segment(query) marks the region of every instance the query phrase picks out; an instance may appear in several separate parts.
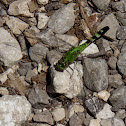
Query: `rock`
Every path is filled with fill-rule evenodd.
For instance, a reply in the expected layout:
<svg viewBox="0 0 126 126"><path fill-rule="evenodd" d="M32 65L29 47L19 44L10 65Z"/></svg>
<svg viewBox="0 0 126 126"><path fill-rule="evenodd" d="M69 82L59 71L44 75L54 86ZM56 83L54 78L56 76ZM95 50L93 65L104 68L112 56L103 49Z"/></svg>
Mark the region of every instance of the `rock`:
<svg viewBox="0 0 126 126"><path fill-rule="evenodd" d="M108 76L109 86L116 88L120 87L120 86L124 85L124 83L122 79L122 76L120 74L116 74L114 75L110 75Z"/></svg>
<svg viewBox="0 0 126 126"><path fill-rule="evenodd" d="M94 119L92 118L94 117L90 116L87 112L85 116L87 117L85 118L84 119L84 124L85 126L89 126L90 120Z"/></svg>
<svg viewBox="0 0 126 126"><path fill-rule="evenodd" d="M13 15L16 16L20 15L28 17L32 17L35 15L32 13L30 13L29 9L29 5L31 1L32 0L19 0L12 2L9 6L9 7L8 11L9 15Z"/></svg>
<svg viewBox="0 0 126 126"><path fill-rule="evenodd" d="M31 90L28 95L28 99L32 105L33 106L36 108L40 108L45 105L49 105L49 101L50 99L47 93L45 93L47 92L43 90L39 87L35 87L37 88Z"/></svg>
<svg viewBox="0 0 126 126"><path fill-rule="evenodd" d="M8 79L8 75L11 73L14 73L14 70L10 68L9 69L1 74L0 75L0 81L2 84Z"/></svg>
<svg viewBox="0 0 126 126"><path fill-rule="evenodd" d="M110 105L106 103L101 111L96 114L96 118L99 119L106 119L113 118L115 115L115 113L111 111L111 106Z"/></svg>
<svg viewBox="0 0 126 126"><path fill-rule="evenodd" d="M58 108L54 108L52 112L53 117L56 122L57 122L64 119L65 117L65 109L64 108L56 107Z"/></svg>
<svg viewBox="0 0 126 126"><path fill-rule="evenodd" d="M36 75L37 75L36 70L32 69L34 70L28 69L27 73L26 74L25 80L30 83L31 83L31 78Z"/></svg>
<svg viewBox="0 0 126 126"><path fill-rule="evenodd" d="M116 34L118 39L120 39L125 40L126 38L126 26L120 26L120 28L118 28L117 33L118 34Z"/></svg>
<svg viewBox="0 0 126 126"><path fill-rule="evenodd" d="M126 26L126 19L125 16L126 18L126 13L123 13L119 11L118 10L115 14L118 20L125 26Z"/></svg>
<svg viewBox="0 0 126 126"><path fill-rule="evenodd" d="M100 126L99 120L95 119L92 119L90 122L89 126Z"/></svg>
<svg viewBox="0 0 126 126"><path fill-rule="evenodd" d="M117 2L112 2L112 8L114 8L114 9L119 11L122 12L126 12L126 1L125 0L121 0Z"/></svg>
<svg viewBox="0 0 126 126"><path fill-rule="evenodd" d="M29 52L30 57L32 61L36 61L37 63L41 63L44 58L45 58L48 51L48 48L40 44L36 44L32 47L30 47Z"/></svg>
<svg viewBox="0 0 126 126"><path fill-rule="evenodd" d="M113 124L112 123L112 119L111 118L109 119L105 119L104 121L104 119L100 121L101 126L112 126Z"/></svg>
<svg viewBox="0 0 126 126"><path fill-rule="evenodd" d="M106 10L108 7L111 1L109 0L101 0L103 1L99 0L92 0L92 2L96 5L98 9L102 10Z"/></svg>
<svg viewBox="0 0 126 126"><path fill-rule="evenodd" d="M119 87L112 92L112 94L109 99L113 107L113 110L118 111L118 109L123 108L125 108L126 104L126 98L125 100L126 94L126 87L125 86L121 86Z"/></svg>
<svg viewBox="0 0 126 126"><path fill-rule="evenodd" d="M70 3L68 4L63 6L63 7L56 11L55 12L51 17L48 23L48 27L52 29L53 32L60 34L62 34L68 31L74 24L75 19L74 10L75 3Z"/></svg>
<svg viewBox="0 0 126 126"><path fill-rule="evenodd" d="M113 125L116 126L125 126L124 121L118 118L113 118Z"/></svg>
<svg viewBox="0 0 126 126"><path fill-rule="evenodd" d="M27 50L25 38L23 35L19 35L18 38L19 43L22 51L26 53L27 55Z"/></svg>
<svg viewBox="0 0 126 126"><path fill-rule="evenodd" d="M59 58L60 60L62 56L61 57L61 53L60 55L56 50L52 50L47 53L47 58L49 63L52 64L56 62L58 62Z"/></svg>
<svg viewBox="0 0 126 126"><path fill-rule="evenodd" d="M108 61L108 65L109 65L111 69L116 69L117 58L115 56L111 56Z"/></svg>
<svg viewBox="0 0 126 126"><path fill-rule="evenodd" d="M46 27L49 20L49 17L45 15L47 14L45 13L39 13L37 14L38 18L38 22L37 27L40 29L44 29Z"/></svg>
<svg viewBox="0 0 126 126"><path fill-rule="evenodd" d="M85 104L89 111L94 115L95 115L102 110L105 103L101 100L96 97L92 97L94 98L91 98L85 101Z"/></svg>
<svg viewBox="0 0 126 126"><path fill-rule="evenodd" d="M60 124L55 125L58 126L64 126L66 125Z"/></svg>
<svg viewBox="0 0 126 126"><path fill-rule="evenodd" d="M119 109L116 113L116 117L123 120L126 116L126 112L125 109Z"/></svg>
<svg viewBox="0 0 126 126"><path fill-rule="evenodd" d="M6 89L8 88L0 87L0 95L9 95L9 91Z"/></svg>
<svg viewBox="0 0 126 126"><path fill-rule="evenodd" d="M103 90L99 92L98 93L98 97L107 102L108 98L110 97L110 93L108 91L104 90Z"/></svg>
<svg viewBox="0 0 126 126"><path fill-rule="evenodd" d="M48 86L48 91L53 93L55 92L60 94L64 94L66 97L71 98L75 97L80 94L83 88L83 84L82 77L83 73L81 64L77 63L76 64L72 64L69 66L73 69L70 69L69 67L65 70L63 71L65 72L60 72L56 71L52 66L50 70L50 71L52 83L53 84Z"/></svg>
<svg viewBox="0 0 126 126"><path fill-rule="evenodd" d="M91 44L85 49L80 53L84 56L90 55L88 54L93 54L99 52L99 50L97 46L95 46L97 45L93 43ZM86 43L87 40L82 40L80 43L80 45L84 43Z"/></svg>
<svg viewBox="0 0 126 126"><path fill-rule="evenodd" d="M82 126L83 124L84 119L83 121L84 117L84 113L78 113L76 114L75 114L70 118L69 123L70 126Z"/></svg>
<svg viewBox="0 0 126 126"><path fill-rule="evenodd" d="M35 33L36 34L34 30L32 29L26 29L24 33L24 35L32 47L33 46L38 42L38 38L37 40Z"/></svg>
<svg viewBox="0 0 126 126"><path fill-rule="evenodd" d="M50 112L47 110L45 111L34 115L33 120L36 122L42 122L47 123L51 125L53 125L54 124L51 112Z"/></svg>
<svg viewBox="0 0 126 126"><path fill-rule="evenodd" d="M110 29L107 31L105 35L113 39L116 39L116 32L119 27L119 24L116 18L113 13L110 14L105 17L105 19L103 19L103 21L99 24L97 28L99 29L97 30L99 30L104 27L107 26L109 26Z"/></svg>
<svg viewBox="0 0 126 126"><path fill-rule="evenodd" d="M18 35L22 33L25 29L29 27L29 25L18 18L16 17L10 16L8 21L6 22L7 26L11 29L14 34Z"/></svg>
<svg viewBox="0 0 126 126"><path fill-rule="evenodd" d="M108 85L108 75L107 68L108 70L107 66L106 61L102 59L94 59L86 58L84 59L83 60L83 65L84 73L84 77L85 85L91 90L98 92L102 90L103 90L107 89Z"/></svg>
<svg viewBox="0 0 126 126"><path fill-rule="evenodd" d="M19 72L21 76L25 76L29 69L31 70L32 68L31 62L22 63L21 61L20 65L20 69L19 67L18 72Z"/></svg>
<svg viewBox="0 0 126 126"><path fill-rule="evenodd" d="M121 52L119 55L117 63L118 68L120 72L124 75L126 75L126 62L125 64L126 58L126 43L124 43L122 47Z"/></svg>
<svg viewBox="0 0 126 126"><path fill-rule="evenodd" d="M0 60L3 61L5 66L9 66L13 65L13 63L21 59L22 58L22 54L20 48L20 47L17 40L12 37L8 31L2 28L0 28L0 46L1 44L0 49Z"/></svg>
<svg viewBox="0 0 126 126"><path fill-rule="evenodd" d="M78 104L74 104L70 106L69 105L68 113L67 111L68 118L71 118L74 114L75 113L84 112L84 107Z"/></svg>
<svg viewBox="0 0 126 126"><path fill-rule="evenodd" d="M63 34L56 34L56 38L57 36L60 40L61 39L67 43L73 46L77 46L78 44L78 38L76 36Z"/></svg>
<svg viewBox="0 0 126 126"><path fill-rule="evenodd" d="M37 0L38 4L40 4L44 5L48 4L49 0Z"/></svg>
<svg viewBox="0 0 126 126"><path fill-rule="evenodd" d="M27 101L26 97L22 96L15 95L11 96L13 95L9 96L11 95L6 95L0 98L0 125L3 126L16 126L20 125L26 121L30 115L31 113L31 106L29 102Z"/></svg>
<svg viewBox="0 0 126 126"><path fill-rule="evenodd" d="M8 14L7 13L0 5L0 16L4 16Z"/></svg>

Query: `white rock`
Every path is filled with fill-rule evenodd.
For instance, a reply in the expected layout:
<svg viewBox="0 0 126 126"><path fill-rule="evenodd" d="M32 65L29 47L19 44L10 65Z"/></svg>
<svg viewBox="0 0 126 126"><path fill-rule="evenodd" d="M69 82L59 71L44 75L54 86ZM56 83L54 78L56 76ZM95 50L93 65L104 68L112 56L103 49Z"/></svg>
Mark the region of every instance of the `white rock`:
<svg viewBox="0 0 126 126"><path fill-rule="evenodd" d="M10 16L9 20L6 22L6 23L10 29L11 29L14 34L21 34L25 29L29 27L29 25L23 21L16 17Z"/></svg>
<svg viewBox="0 0 126 126"><path fill-rule="evenodd" d="M64 108L63 108L57 107L59 108L55 108L52 112L53 117L56 122L61 120L65 118L65 112Z"/></svg>
<svg viewBox="0 0 126 126"><path fill-rule="evenodd" d="M19 0L12 2L9 6L9 7L8 11L9 15L14 15L15 16L20 15L28 17L32 17L35 15L32 13L30 13L29 9L29 5L31 1L32 0Z"/></svg>
<svg viewBox="0 0 126 126"><path fill-rule="evenodd" d="M31 113L31 104L27 101L26 97L22 96L15 95L11 96L13 95L6 95L0 98L0 126L18 126L20 124L25 122L28 118Z"/></svg>
<svg viewBox="0 0 126 126"><path fill-rule="evenodd" d="M47 0L37 0L38 4L40 4L44 5L48 4L49 1Z"/></svg>
<svg viewBox="0 0 126 126"><path fill-rule="evenodd" d="M113 126L125 126L124 121L118 118L113 118Z"/></svg>
<svg viewBox="0 0 126 126"><path fill-rule="evenodd" d="M44 29L46 26L49 20L49 17L45 15L47 14L45 13L39 13L37 14L38 18L38 22L37 27L40 29Z"/></svg>
<svg viewBox="0 0 126 126"><path fill-rule="evenodd" d="M68 115L67 113L69 119L70 118L74 115L74 113L80 112L84 112L84 107L78 104L74 104L70 106L68 110Z"/></svg>
<svg viewBox="0 0 126 126"><path fill-rule="evenodd" d="M97 45L93 43L91 44L85 49L80 53L84 56L91 54L93 54L99 52L99 50L97 46L95 46ZM87 40L82 40L80 44L80 45L84 43L86 43Z"/></svg>
<svg viewBox="0 0 126 126"><path fill-rule="evenodd" d="M63 71L65 72L60 72L56 71L52 66L51 71L51 75L52 81L54 88L55 92L57 93L64 94L66 97L71 98L75 97L76 96L81 93L81 92L83 88L83 82L82 78L83 74L83 69L81 64L77 63L76 64L72 64L69 66L73 69L70 69L69 67L65 70ZM50 88L51 90L51 87Z"/></svg>
<svg viewBox="0 0 126 126"><path fill-rule="evenodd" d="M3 95L8 95L9 93L10 92L6 89L8 88L0 87L0 94Z"/></svg>
<svg viewBox="0 0 126 126"><path fill-rule="evenodd" d="M114 117L115 113L111 111L111 106L110 105L106 103L103 108L100 112L96 114L96 118L99 119L106 119Z"/></svg>
<svg viewBox="0 0 126 126"><path fill-rule="evenodd" d="M57 37L70 44L70 45L77 46L78 44L78 38L75 36L62 34L56 34L56 38Z"/></svg>
<svg viewBox="0 0 126 126"><path fill-rule="evenodd" d="M98 93L98 97L105 101L107 101L110 96L110 93L108 91L104 90L103 90Z"/></svg>
<svg viewBox="0 0 126 126"><path fill-rule="evenodd" d="M17 40L12 37L8 31L2 28L0 28L0 60L4 62L5 66L10 66L14 63L13 62L20 60L22 57L22 55L20 47Z"/></svg>
<svg viewBox="0 0 126 126"><path fill-rule="evenodd" d="M46 124L38 124L35 126L50 126L52 125Z"/></svg>
<svg viewBox="0 0 126 126"><path fill-rule="evenodd" d="M60 124L55 125L58 126L64 126L66 125Z"/></svg>
<svg viewBox="0 0 126 126"><path fill-rule="evenodd" d="M95 119L91 119L90 122L89 126L100 126L99 120Z"/></svg>
<svg viewBox="0 0 126 126"><path fill-rule="evenodd" d="M56 11L55 12L51 17L48 23L48 27L52 29L53 32L60 34L62 34L66 32L74 25L75 17L76 17L74 13L74 9L75 3L70 3L68 4L63 6L63 7Z"/></svg>

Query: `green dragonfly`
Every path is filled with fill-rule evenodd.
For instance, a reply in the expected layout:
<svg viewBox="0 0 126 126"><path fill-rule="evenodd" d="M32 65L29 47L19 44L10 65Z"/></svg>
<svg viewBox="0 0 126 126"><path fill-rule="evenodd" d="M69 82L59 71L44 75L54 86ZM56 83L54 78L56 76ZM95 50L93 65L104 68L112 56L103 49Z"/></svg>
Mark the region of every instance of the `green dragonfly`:
<svg viewBox="0 0 126 126"><path fill-rule="evenodd" d="M62 72L71 64L72 64L75 59L76 61L76 59L81 52L92 43L93 43L98 39L102 37L109 29L109 27L107 26L103 28L98 32L91 38L88 40L87 41L87 42L83 44L78 46L79 47L74 47L70 48L67 52L58 62L55 66L54 66L57 71Z"/></svg>

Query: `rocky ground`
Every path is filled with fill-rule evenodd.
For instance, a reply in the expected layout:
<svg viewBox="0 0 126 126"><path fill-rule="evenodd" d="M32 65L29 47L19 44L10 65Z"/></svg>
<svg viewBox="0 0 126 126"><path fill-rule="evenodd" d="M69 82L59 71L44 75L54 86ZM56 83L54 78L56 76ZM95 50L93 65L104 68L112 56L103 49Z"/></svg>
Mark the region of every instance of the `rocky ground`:
<svg viewBox="0 0 126 126"><path fill-rule="evenodd" d="M126 126L126 85L125 87L126 79L126 0L49 0L1 0L0 3L0 126ZM104 35L110 38L103 37L97 40L96 44L92 44L86 48L74 63L63 72L59 72L55 70L54 66L61 57L73 46L77 46L82 43L83 43L98 31L105 26L109 26L110 29Z"/></svg>

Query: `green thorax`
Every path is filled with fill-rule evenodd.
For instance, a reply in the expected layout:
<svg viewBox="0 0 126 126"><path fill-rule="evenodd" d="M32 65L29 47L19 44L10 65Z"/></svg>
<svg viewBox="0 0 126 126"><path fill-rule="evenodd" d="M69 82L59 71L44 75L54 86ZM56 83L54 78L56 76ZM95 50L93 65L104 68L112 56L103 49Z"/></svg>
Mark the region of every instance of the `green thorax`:
<svg viewBox="0 0 126 126"><path fill-rule="evenodd" d="M93 43L98 39L101 37L108 31L109 27L107 26L103 28L98 32L91 38L88 40L87 41L87 42L83 44L78 46L79 47L73 47L70 49L69 50L65 55L65 56L61 58L55 66L55 69L58 71L63 72L65 68L66 69L72 62L73 64L74 59L75 61L76 59L81 52L92 43Z"/></svg>

